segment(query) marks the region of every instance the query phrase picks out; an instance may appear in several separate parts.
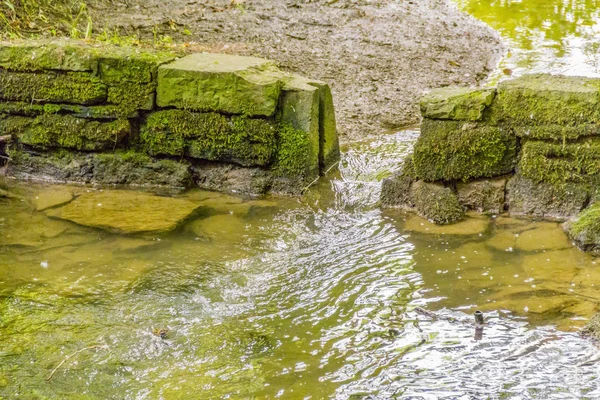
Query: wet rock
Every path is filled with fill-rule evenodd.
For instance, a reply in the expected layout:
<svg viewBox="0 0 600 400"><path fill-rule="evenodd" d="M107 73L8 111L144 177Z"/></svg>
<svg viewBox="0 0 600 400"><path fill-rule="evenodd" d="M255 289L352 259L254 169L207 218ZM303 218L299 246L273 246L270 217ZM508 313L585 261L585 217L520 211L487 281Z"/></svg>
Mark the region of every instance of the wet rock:
<svg viewBox="0 0 600 400"><path fill-rule="evenodd" d="M153 232L166 232L174 229L193 214L199 205L188 200L168 197L163 197L139 192L120 190L106 190L104 191L93 191L80 195L77 199L65 206L46 211L49 216L71 221L81 225L99 228L122 233Z"/></svg>
<svg viewBox="0 0 600 400"><path fill-rule="evenodd" d="M432 234L459 235L476 235L483 234L488 229L489 221L485 218L473 216L467 217L462 221L449 225L437 225L429 221L418 216L410 216L403 226L404 230L414 232Z"/></svg>
<svg viewBox="0 0 600 400"><path fill-rule="evenodd" d="M193 179L197 186L202 189L234 193L248 196L265 194L272 187L273 177L271 173L261 168L243 168L232 164L216 163L202 163L198 164L193 164L191 168ZM294 193L285 190L289 188L283 187L281 191L287 193ZM295 189L295 183L291 184L290 189Z"/></svg>
<svg viewBox="0 0 600 400"><path fill-rule="evenodd" d="M43 211L47 209L55 207L68 203L74 199L74 195L73 190L68 188L62 187L49 187L36 192L32 200L33 205L36 211Z"/></svg>
<svg viewBox="0 0 600 400"><path fill-rule="evenodd" d="M411 185L410 192L411 201L419 214L433 223L441 225L454 223L462 219L464 215L464 211L459 203L457 196L453 193L451 189L440 184L418 181Z"/></svg>
<svg viewBox="0 0 600 400"><path fill-rule="evenodd" d="M597 203L586 209L564 224L564 228L567 234L574 242L578 247L585 251L590 251L596 253L600 253L600 203Z"/></svg>
<svg viewBox="0 0 600 400"><path fill-rule="evenodd" d="M270 116L274 114L278 101L281 89L281 84L275 64L267 60L254 57L244 57L222 54L197 53L189 55L169 64L160 66L158 76L157 101L158 107L174 107L198 111L214 111L229 114L241 114L251 116Z"/></svg>
<svg viewBox="0 0 600 400"><path fill-rule="evenodd" d="M507 179L506 177L491 179L483 179L474 181L457 183L457 192L460 204L467 208L481 212L499 213L504 210L505 202L505 190Z"/></svg>
<svg viewBox="0 0 600 400"><path fill-rule="evenodd" d="M560 125L571 126L583 123L600 123L600 110L597 106L600 101L600 90L598 84L600 80L591 78L568 76L559 76L547 74L538 74L534 75L528 75L499 83L495 100L492 109L493 120L519 126ZM562 136L551 138L561 140Z"/></svg>
<svg viewBox="0 0 600 400"><path fill-rule="evenodd" d="M413 158L416 175L421 179L428 181L466 181L473 178L498 176L512 172L517 161L517 145L516 138L508 128L480 125L470 122L433 120L425 118L421 126L421 134L414 147L414 154Z"/></svg>
<svg viewBox="0 0 600 400"><path fill-rule="evenodd" d="M587 188L579 184L569 183L557 186L543 182L537 183L517 173L509 181L507 185L507 194L510 216L526 216L543 217L559 219L566 219L578 213L584 206L588 200L588 193Z"/></svg>
<svg viewBox="0 0 600 400"><path fill-rule="evenodd" d="M191 222L188 227L191 231L195 233L198 237L210 239L214 241L239 242L246 236L246 223L236 215L230 214L222 214L220 215L216 215Z"/></svg>
<svg viewBox="0 0 600 400"><path fill-rule="evenodd" d="M383 180L380 199L382 207L389 207L412 206L412 202L410 196L410 189L411 185L415 180L414 165L413 167L412 155L407 155L400 170L391 177Z"/></svg>
<svg viewBox="0 0 600 400"><path fill-rule="evenodd" d="M485 245L493 248L500 251L513 251L516 247L516 245L518 234L507 230L498 230L487 240L485 241Z"/></svg>
<svg viewBox="0 0 600 400"><path fill-rule="evenodd" d="M420 104L421 113L424 118L453 120L476 121L482 120L483 112L487 106L491 105L495 95L495 89L479 89L456 87L447 87L433 90L421 99Z"/></svg>

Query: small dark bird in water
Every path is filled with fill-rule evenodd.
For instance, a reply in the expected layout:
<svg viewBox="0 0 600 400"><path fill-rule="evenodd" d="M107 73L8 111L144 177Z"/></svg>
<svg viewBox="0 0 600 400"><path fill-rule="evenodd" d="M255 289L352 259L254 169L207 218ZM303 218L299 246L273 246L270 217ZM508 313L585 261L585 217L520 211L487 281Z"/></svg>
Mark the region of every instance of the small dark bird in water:
<svg viewBox="0 0 600 400"><path fill-rule="evenodd" d="M165 328L155 328L157 329L153 329L152 333L156 336L160 337L161 339L165 339L169 330Z"/></svg>

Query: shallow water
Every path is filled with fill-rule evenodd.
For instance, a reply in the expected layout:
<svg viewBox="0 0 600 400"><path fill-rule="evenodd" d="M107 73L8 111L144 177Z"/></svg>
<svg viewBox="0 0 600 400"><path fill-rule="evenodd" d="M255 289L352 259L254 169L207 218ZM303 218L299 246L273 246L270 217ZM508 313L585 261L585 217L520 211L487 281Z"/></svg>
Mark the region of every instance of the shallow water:
<svg viewBox="0 0 600 400"><path fill-rule="evenodd" d="M600 76L600 1L594 0L455 0L461 9L473 15L499 31L507 47L507 55L501 62L499 72L493 77L492 82L509 77L503 70L514 76L530 73L548 72L567 75L588 76Z"/></svg>
<svg viewBox="0 0 600 400"><path fill-rule="evenodd" d="M476 216L443 230L415 217L398 211L380 211L377 206L381 179L393 171L416 138L417 133L409 131L351 145L345 149L339 173L320 183L301 199L276 198L255 202L198 191L183 194L159 193L204 204L201 211L169 233L117 234L53 218L33 209L39 198L56 196L61 189L7 182L11 192L26 200L0 199L0 396L7 398L175 399L200 398L391 398L408 399L533 398L546 399L599 398L598 350L575 332L597 307L595 288L600 282L594 259L572 247L556 223ZM480 340L474 340L473 310L484 309L488 323ZM164 339L152 333L156 329L169 329ZM92 189L70 186L78 195Z"/></svg>

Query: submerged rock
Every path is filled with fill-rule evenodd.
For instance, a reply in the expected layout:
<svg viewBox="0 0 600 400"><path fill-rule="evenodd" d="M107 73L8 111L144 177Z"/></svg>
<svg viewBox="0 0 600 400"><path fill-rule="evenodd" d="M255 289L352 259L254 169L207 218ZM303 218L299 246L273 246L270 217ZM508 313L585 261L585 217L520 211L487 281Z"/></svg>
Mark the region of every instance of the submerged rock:
<svg viewBox="0 0 600 400"><path fill-rule="evenodd" d="M600 253L600 203L595 203L595 204L581 212L575 217L563 225L568 235L580 249L587 251L591 251L595 253Z"/></svg>
<svg viewBox="0 0 600 400"><path fill-rule="evenodd" d="M476 235L483 234L488 229L489 221L486 217L477 217L471 216L466 218L462 221L449 225L440 226L426 220L418 216L411 216L405 223L403 227L407 231L430 234L461 235Z"/></svg>
<svg viewBox="0 0 600 400"><path fill-rule="evenodd" d="M69 189L65 187L48 187L36 193L32 200L33 205L37 211L41 211L68 203L74 199L74 195L73 190Z"/></svg>
<svg viewBox="0 0 600 400"><path fill-rule="evenodd" d="M82 194L77 199L65 206L59 208L46 211L47 216L68 220L81 225L99 228L122 233L153 232L165 232L175 229L178 225L191 216L199 205L188 200L158 196L145 193L122 190L110 190L106 191L94 191Z"/></svg>
<svg viewBox="0 0 600 400"><path fill-rule="evenodd" d="M441 225L454 223L462 219L464 215L463 209L459 202L457 197L450 188L445 187L440 184L418 181L411 185L410 192L411 201L419 214L433 223Z"/></svg>

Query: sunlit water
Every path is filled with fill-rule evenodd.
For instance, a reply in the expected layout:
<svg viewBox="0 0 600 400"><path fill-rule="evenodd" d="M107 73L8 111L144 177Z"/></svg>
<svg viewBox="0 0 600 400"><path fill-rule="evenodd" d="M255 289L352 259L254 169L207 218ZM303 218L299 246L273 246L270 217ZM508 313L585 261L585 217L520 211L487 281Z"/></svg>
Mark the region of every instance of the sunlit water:
<svg viewBox="0 0 600 400"><path fill-rule="evenodd" d="M501 61L500 69L491 82L509 77L529 73L551 72L557 74L600 77L600 1L596 0L455 0L461 9L473 15L499 31L507 47L506 57Z"/></svg>
<svg viewBox="0 0 600 400"><path fill-rule="evenodd" d="M571 246L557 224L495 217L472 217L464 223L442 230L402 211L381 211L377 206L381 179L395 169L418 135L409 131L350 145L344 152L339 173L324 180L300 200L281 198L259 203L239 203L224 195L210 208L169 234L120 235L48 217L33 210L30 200L0 199L0 394L3 398L102 399L276 398L291 399L355 398L444 399L525 398L548 399L599 398L598 351L590 342L579 337L577 330L595 310L600 276L594 259ZM47 192L46 187L8 182L10 192L31 200ZM473 310L484 309L487 321L481 340L474 340ZM194 192L175 195L201 202L206 193ZM152 333L156 329L169 329L164 339Z"/></svg>

